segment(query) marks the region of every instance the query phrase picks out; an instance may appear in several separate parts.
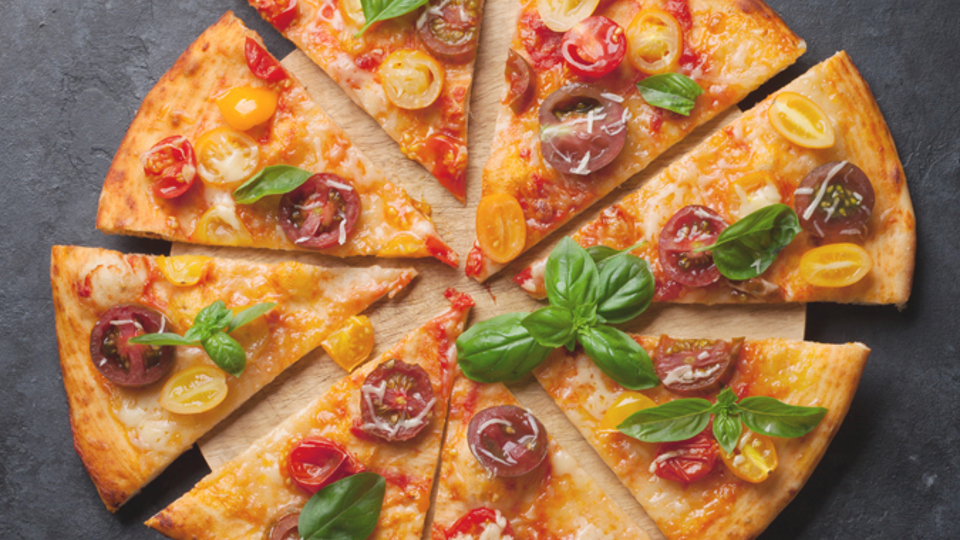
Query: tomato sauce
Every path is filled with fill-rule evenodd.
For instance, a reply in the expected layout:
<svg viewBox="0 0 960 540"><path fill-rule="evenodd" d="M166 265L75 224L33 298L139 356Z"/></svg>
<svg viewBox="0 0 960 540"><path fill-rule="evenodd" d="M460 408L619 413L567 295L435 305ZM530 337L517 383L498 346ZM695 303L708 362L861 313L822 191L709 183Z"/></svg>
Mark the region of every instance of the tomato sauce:
<svg viewBox="0 0 960 540"><path fill-rule="evenodd" d="M525 12L521 17L519 26L520 38L536 69L541 70L547 70L563 62L561 51L563 35L548 28L540 18L538 11L534 8Z"/></svg>
<svg viewBox="0 0 960 540"><path fill-rule="evenodd" d="M480 276L482 269L482 262L483 254L479 246L474 246L469 253L465 266L465 274L468 276L475 277Z"/></svg>
<svg viewBox="0 0 960 540"><path fill-rule="evenodd" d="M692 20L692 16L689 5L688 0L668 0L665 6L665 10L671 14L678 22L685 33L691 30L693 25Z"/></svg>

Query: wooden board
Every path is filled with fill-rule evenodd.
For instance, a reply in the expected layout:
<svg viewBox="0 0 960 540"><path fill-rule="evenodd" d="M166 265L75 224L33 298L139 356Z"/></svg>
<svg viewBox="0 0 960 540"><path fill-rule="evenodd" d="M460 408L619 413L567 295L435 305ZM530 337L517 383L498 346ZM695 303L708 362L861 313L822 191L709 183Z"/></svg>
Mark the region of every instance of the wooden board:
<svg viewBox="0 0 960 540"><path fill-rule="evenodd" d="M438 231L464 259L474 241L474 212L481 193L481 173L493 135L508 43L512 37L517 5L510 2L486 3L471 108L469 131L468 205L464 208L419 165L403 156L398 147L372 118L351 102L331 79L298 50L284 59L282 63L302 81L322 108L389 177L404 187L412 197L429 202ZM172 254L194 253L275 262L291 259L328 266L413 266L421 273L404 294L371 307L367 312L375 327L376 343L372 359L448 305L442 294L449 286L470 293L477 303L471 321L478 321L511 311L532 311L542 305L526 296L510 279L516 272L547 252L558 239L598 216L598 212L647 180L714 130L740 115L733 109L695 132L623 186L623 192L617 190L482 286L465 276L462 268L454 270L434 260L378 260L371 258L338 259L312 254L174 244ZM223 464L290 415L313 400L346 374L318 348L294 365L198 443L211 469ZM803 339L806 309L799 305L717 307L654 305L641 317L622 328L628 331L656 335L663 332L680 337L780 337ZM534 412L563 447L570 452L604 489L652 538L664 538L639 505L574 428L533 378L512 387L519 400Z"/></svg>

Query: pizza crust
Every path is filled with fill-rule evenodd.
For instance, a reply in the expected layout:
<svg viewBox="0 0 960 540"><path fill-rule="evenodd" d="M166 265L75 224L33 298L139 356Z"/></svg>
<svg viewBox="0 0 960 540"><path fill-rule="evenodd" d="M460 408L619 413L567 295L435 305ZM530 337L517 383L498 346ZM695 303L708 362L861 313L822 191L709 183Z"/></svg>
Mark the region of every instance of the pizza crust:
<svg viewBox="0 0 960 540"><path fill-rule="evenodd" d="M384 295L393 295L417 275L413 269L327 269L292 262L271 265L212 258L205 278L196 286L178 288L163 279L152 256L123 254L102 249L56 246L52 247L51 276L61 368L70 411L75 447L108 509L114 512L199 438L290 365L312 349L347 318L358 313ZM218 298L232 307L277 300L278 304L271 313L232 334L247 348L248 364L240 378L228 377L228 396L217 408L199 415L181 416L166 411L157 405L162 380L142 389L119 388L99 373L90 359L90 332L100 315L115 303L130 302L148 306L163 312L182 335L198 311ZM173 371L200 364L213 365L198 347L177 347Z"/></svg>

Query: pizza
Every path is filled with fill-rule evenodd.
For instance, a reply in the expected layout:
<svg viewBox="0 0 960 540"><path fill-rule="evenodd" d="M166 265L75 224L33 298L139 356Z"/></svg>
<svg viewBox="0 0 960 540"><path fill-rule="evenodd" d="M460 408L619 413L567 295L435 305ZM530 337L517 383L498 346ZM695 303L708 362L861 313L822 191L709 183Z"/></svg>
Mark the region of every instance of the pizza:
<svg viewBox="0 0 960 540"><path fill-rule="evenodd" d="M916 248L916 222L904 174L892 137L868 87L846 53L840 52L778 91L722 129L622 201L602 211L599 217L572 235L581 246L604 245L618 250L639 245L631 252L649 261L656 280L656 300L687 303L798 302L826 301L904 305L910 295ZM761 209L780 203L796 210L800 231L762 274L746 280L729 279L720 275L710 253L692 253L693 242L712 245L722 231ZM538 261L516 276L515 281L534 296L543 296L543 261Z"/></svg>
<svg viewBox="0 0 960 540"><path fill-rule="evenodd" d="M146 96L115 156L103 185L96 226L103 231L200 244L294 250L310 250L340 257L364 255L383 257L434 257L456 267L458 257L439 236L429 218L429 207L411 200L403 189L389 181L312 100L303 85L265 50L259 37L228 12L194 42Z"/></svg>
<svg viewBox="0 0 960 540"><path fill-rule="evenodd" d="M800 490L825 452L849 408L870 350L861 344L829 345L779 339L751 340L680 340L664 337L634 337L652 356L662 386L640 392L628 391L601 372L585 354L559 349L534 373L543 387L670 540L709 538L744 539L757 537ZM825 415L808 434L794 438L769 437L744 428L730 454L720 448L716 438L717 418L699 434L681 442L644 443L622 432L639 410L693 396L719 402L730 390L737 399L762 396L793 405L826 407Z"/></svg>
<svg viewBox="0 0 960 540"><path fill-rule="evenodd" d="M347 320L385 295L393 296L416 276L415 270L372 267L360 269L330 269L292 262L272 265L196 256L162 257L123 254L102 249L65 246L52 247L51 278L61 366L76 449L107 508L114 512L198 439ZM239 348L241 366L233 355L225 365L213 362L207 346L152 346L127 343L141 334L172 332L188 338L201 312L210 313L219 305L217 336L210 342L222 349ZM220 330L243 309L269 302L275 307L228 335Z"/></svg>
<svg viewBox="0 0 960 540"><path fill-rule="evenodd" d="M526 0L521 3L517 30L511 44L505 74L506 82L490 156L483 170L483 195L477 211L477 240L466 261L466 273L481 282L638 172L687 134L739 101L797 59L806 49L805 43L791 32L773 11L760 0L692 0L596 1Z"/></svg>
<svg viewBox="0 0 960 540"><path fill-rule="evenodd" d="M300 512L307 513L311 498L324 497L325 489L342 480L365 473L378 475L385 486L378 518L369 539L414 540L421 537L439 455L456 358L455 341L462 331L473 299L450 289L447 294L453 307L406 336L378 359L361 367L229 462L207 476L188 493L147 521L147 525L172 538L217 540L257 538L276 540L306 537L309 532L296 530ZM363 534L349 538L367 538Z"/></svg>
<svg viewBox="0 0 960 540"><path fill-rule="evenodd" d="M466 186L468 108L483 5L483 0L432 0L404 7L394 4L346 0L339 2L315 0L248 0L262 16L328 74L354 102L372 116L399 145L405 156L423 165L459 202L465 202Z"/></svg>
<svg viewBox="0 0 960 540"><path fill-rule="evenodd" d="M531 412L523 408L503 384L478 384L461 375L456 378L451 399L431 536L431 540L470 540L540 538L568 538L600 540L643 539L648 538L602 491L571 455L564 451Z"/></svg>

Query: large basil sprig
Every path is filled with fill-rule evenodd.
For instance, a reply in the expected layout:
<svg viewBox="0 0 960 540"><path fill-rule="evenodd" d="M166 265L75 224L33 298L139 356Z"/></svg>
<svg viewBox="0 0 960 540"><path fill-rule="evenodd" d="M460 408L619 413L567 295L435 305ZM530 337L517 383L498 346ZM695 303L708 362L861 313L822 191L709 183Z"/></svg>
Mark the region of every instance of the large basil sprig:
<svg viewBox="0 0 960 540"><path fill-rule="evenodd" d="M564 238L551 253L546 264L545 279L550 305L531 314L513 313L499 316L473 326L457 340L459 364L467 377L480 382L493 382L515 380L525 375L540 364L554 348L563 346L572 351L578 342L601 370L625 388L636 390L653 387L659 383L648 355L630 336L606 324L624 322L641 313L651 302L654 292L654 279L646 262L626 252L619 252L609 248L586 251L570 238Z"/></svg>
<svg viewBox="0 0 960 540"><path fill-rule="evenodd" d="M812 431L820 422L827 412L826 408L789 405L773 398L758 396L745 398L737 402L736 394L727 387L719 395L715 404L700 398L679 399L634 413L617 426L618 431L644 442L670 442L690 439L705 429L713 416L713 434L727 455L732 453L743 432L741 422L754 432L765 435L786 438L800 437Z"/></svg>
<svg viewBox="0 0 960 540"><path fill-rule="evenodd" d="M304 184L314 173L290 165L274 165L263 168L233 192L233 198L239 204L252 204L264 197L271 195L280 195L290 192Z"/></svg>
<svg viewBox="0 0 960 540"><path fill-rule="evenodd" d="M222 300L218 300L199 311L192 325L183 336L173 333L158 333L146 334L129 339L129 343L157 346L171 345L176 346L201 346L218 367L231 375L239 377L246 367L246 353L242 347L229 333L259 317L277 305L273 302L263 303L249 307L235 314L228 308Z"/></svg>
<svg viewBox="0 0 960 540"><path fill-rule="evenodd" d="M377 524L382 507L385 491L385 479L378 474L371 472L360 472L337 481L321 489L308 500L300 514L298 525L299 537L305 540L364 540L370 536Z"/></svg>
<svg viewBox="0 0 960 540"><path fill-rule="evenodd" d="M636 84L639 92L645 101L652 106L665 109L685 116L689 116L696 103L696 98L704 92L703 88L690 78L682 74L676 73L666 73L646 78Z"/></svg>
<svg viewBox="0 0 960 540"><path fill-rule="evenodd" d="M722 275L732 280L739 281L753 278L762 274L772 265L780 251L788 245L801 230L798 217L793 209L783 204L774 204L755 211L726 228L718 237L714 244L693 249L694 252L711 251L714 262Z"/></svg>

